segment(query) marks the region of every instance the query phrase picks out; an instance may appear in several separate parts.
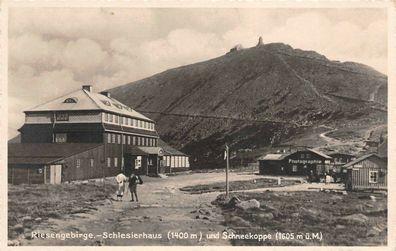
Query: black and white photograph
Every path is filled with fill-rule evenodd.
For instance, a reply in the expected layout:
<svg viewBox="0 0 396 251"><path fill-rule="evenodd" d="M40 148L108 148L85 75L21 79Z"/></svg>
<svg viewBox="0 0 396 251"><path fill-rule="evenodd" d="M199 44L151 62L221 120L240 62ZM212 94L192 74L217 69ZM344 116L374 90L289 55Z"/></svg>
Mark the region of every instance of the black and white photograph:
<svg viewBox="0 0 396 251"><path fill-rule="evenodd" d="M7 31L1 31L6 41L5 89L6 105L3 109L6 155L2 161L7 213L1 228L6 228L6 246L198 246L264 246L379 247L387 250L396 239L391 236L388 193L388 180L394 183L388 172L388 78L393 70L390 66L390 30L394 30L392 4L384 3L345 6L312 4L276 5L245 4L192 6L187 4L171 5L104 6L96 5L26 5L11 2L3 7Z"/></svg>

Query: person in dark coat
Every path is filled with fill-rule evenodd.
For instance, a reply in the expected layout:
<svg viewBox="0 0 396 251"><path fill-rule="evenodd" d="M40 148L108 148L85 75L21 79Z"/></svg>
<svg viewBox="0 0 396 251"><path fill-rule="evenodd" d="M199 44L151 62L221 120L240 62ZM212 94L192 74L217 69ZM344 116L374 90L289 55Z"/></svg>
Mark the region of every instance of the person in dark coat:
<svg viewBox="0 0 396 251"><path fill-rule="evenodd" d="M134 173L132 173L129 178L129 185L128 185L130 190L131 196L131 201L134 201L134 194L136 198L136 201L138 201L137 190L137 185L139 184L143 184L143 182L140 176Z"/></svg>

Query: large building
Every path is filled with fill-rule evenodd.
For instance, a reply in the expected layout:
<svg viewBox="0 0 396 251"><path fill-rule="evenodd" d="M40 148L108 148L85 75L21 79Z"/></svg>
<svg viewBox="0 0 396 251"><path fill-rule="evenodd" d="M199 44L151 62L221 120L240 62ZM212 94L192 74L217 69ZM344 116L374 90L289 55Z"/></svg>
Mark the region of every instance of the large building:
<svg viewBox="0 0 396 251"><path fill-rule="evenodd" d="M123 170L128 176L133 170L141 174L151 175L160 172L164 153L163 149L158 146L159 137L155 127L155 122L116 100L108 92L94 93L91 85L85 85L80 89L25 111L25 123L19 130L21 134L21 144L9 144L9 182L14 183L57 183L67 181L113 176ZM35 177L32 181L33 173Z"/></svg>

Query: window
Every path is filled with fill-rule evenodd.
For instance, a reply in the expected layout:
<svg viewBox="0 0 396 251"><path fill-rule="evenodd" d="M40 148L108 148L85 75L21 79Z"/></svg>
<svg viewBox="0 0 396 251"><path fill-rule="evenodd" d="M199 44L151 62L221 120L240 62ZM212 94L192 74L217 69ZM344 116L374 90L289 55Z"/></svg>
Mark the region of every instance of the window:
<svg viewBox="0 0 396 251"><path fill-rule="evenodd" d="M108 118L109 122L113 122L113 116L115 115L109 114L108 113Z"/></svg>
<svg viewBox="0 0 396 251"><path fill-rule="evenodd" d="M145 121L143 121L143 128L147 129L146 128L146 126L147 122Z"/></svg>
<svg viewBox="0 0 396 251"><path fill-rule="evenodd" d="M111 159L109 156L107 159L107 167L111 167Z"/></svg>
<svg viewBox="0 0 396 251"><path fill-rule="evenodd" d="M114 115L115 117L115 121L113 122L118 123L119 123L119 116L118 115Z"/></svg>
<svg viewBox="0 0 396 251"><path fill-rule="evenodd" d="M121 135L119 134L117 134L117 143L120 144L121 144Z"/></svg>
<svg viewBox="0 0 396 251"><path fill-rule="evenodd" d="M127 138L127 144L130 145L131 143L131 136L128 135Z"/></svg>
<svg viewBox="0 0 396 251"><path fill-rule="evenodd" d="M369 171L369 183L378 183L378 171Z"/></svg>
<svg viewBox="0 0 396 251"><path fill-rule="evenodd" d="M136 145L136 137L134 136L132 136L132 145Z"/></svg>
<svg viewBox="0 0 396 251"><path fill-rule="evenodd" d="M295 172L297 172L298 168L297 165L293 165L292 167L292 171Z"/></svg>
<svg viewBox="0 0 396 251"><path fill-rule="evenodd" d="M122 144L126 144L126 138L125 137L127 136L123 135L122 136Z"/></svg>
<svg viewBox="0 0 396 251"><path fill-rule="evenodd" d="M77 103L78 102L78 98L74 97L70 98L68 98L64 100L64 103Z"/></svg>
<svg viewBox="0 0 396 251"><path fill-rule="evenodd" d="M108 121L108 118L107 113L103 113L104 117L104 121Z"/></svg>
<svg viewBox="0 0 396 251"><path fill-rule="evenodd" d="M63 143L67 142L67 134L65 133L57 133L55 136L55 142L58 143Z"/></svg>
<svg viewBox="0 0 396 251"><path fill-rule="evenodd" d="M300 157L302 159L304 159L305 155L303 154L301 154Z"/></svg>
<svg viewBox="0 0 396 251"><path fill-rule="evenodd" d="M114 157L114 167L117 167L118 165L118 158L116 157Z"/></svg>
<svg viewBox="0 0 396 251"><path fill-rule="evenodd" d="M132 119L132 126L134 126L135 128L136 124L136 120L134 119Z"/></svg>
<svg viewBox="0 0 396 251"><path fill-rule="evenodd" d="M115 138L116 135L115 134L111 134L112 138L112 143L116 143Z"/></svg>
<svg viewBox="0 0 396 251"><path fill-rule="evenodd" d="M82 160L78 159L76 161L76 168L80 168L81 166L81 161Z"/></svg>
<svg viewBox="0 0 396 251"><path fill-rule="evenodd" d="M68 121L69 119L69 114L67 113L56 113L56 120L59 121Z"/></svg>
<svg viewBox="0 0 396 251"><path fill-rule="evenodd" d="M143 121L139 120L139 126L137 127L142 127L142 122Z"/></svg>
<svg viewBox="0 0 396 251"><path fill-rule="evenodd" d="M107 143L111 143L111 135L109 132L107 135Z"/></svg>
<svg viewBox="0 0 396 251"><path fill-rule="evenodd" d="M145 146L149 146L149 142L148 144L149 139L147 138L145 138Z"/></svg>
<svg viewBox="0 0 396 251"><path fill-rule="evenodd" d="M308 159L310 158L310 154L308 152L306 155L307 160Z"/></svg>
<svg viewBox="0 0 396 251"><path fill-rule="evenodd" d="M93 167L94 167L94 159L91 158L90 161L90 166Z"/></svg>
<svg viewBox="0 0 396 251"><path fill-rule="evenodd" d="M124 124L125 122L125 118L123 117L121 117L121 124Z"/></svg>
<svg viewBox="0 0 396 251"><path fill-rule="evenodd" d="M122 157L121 160L121 167L124 168L124 157Z"/></svg>
<svg viewBox="0 0 396 251"><path fill-rule="evenodd" d="M138 135L137 137L137 145L140 146L141 144L141 139Z"/></svg>
<svg viewBox="0 0 396 251"><path fill-rule="evenodd" d="M131 118L127 118L127 125L131 125Z"/></svg>

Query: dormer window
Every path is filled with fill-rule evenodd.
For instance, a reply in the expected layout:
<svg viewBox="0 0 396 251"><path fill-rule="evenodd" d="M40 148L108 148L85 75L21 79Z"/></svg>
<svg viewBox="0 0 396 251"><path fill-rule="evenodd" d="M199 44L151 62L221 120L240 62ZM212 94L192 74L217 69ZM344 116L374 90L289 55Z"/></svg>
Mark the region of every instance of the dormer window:
<svg viewBox="0 0 396 251"><path fill-rule="evenodd" d="M111 103L109 101L101 100L102 103L108 106L111 106Z"/></svg>
<svg viewBox="0 0 396 251"><path fill-rule="evenodd" d="M64 100L64 103L77 103L78 101L79 100L75 97L70 97L72 98L68 98Z"/></svg>
<svg viewBox="0 0 396 251"><path fill-rule="evenodd" d="M122 109L123 107L121 105L113 103L113 105L119 109Z"/></svg>

